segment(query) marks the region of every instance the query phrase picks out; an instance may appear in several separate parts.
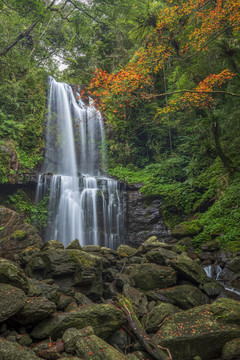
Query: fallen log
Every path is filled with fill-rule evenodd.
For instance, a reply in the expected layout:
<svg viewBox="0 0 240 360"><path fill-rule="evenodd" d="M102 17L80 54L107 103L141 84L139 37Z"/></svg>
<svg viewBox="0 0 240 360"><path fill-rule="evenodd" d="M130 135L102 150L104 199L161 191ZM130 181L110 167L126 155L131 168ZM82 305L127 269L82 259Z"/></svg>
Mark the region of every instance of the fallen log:
<svg viewBox="0 0 240 360"><path fill-rule="evenodd" d="M144 348L154 359L159 360L173 360L169 350L161 347L154 343L146 333L140 322L137 317L134 311L131 303L128 299L121 295L117 296L119 306L124 313L128 324L128 327L132 334L136 337L139 342Z"/></svg>

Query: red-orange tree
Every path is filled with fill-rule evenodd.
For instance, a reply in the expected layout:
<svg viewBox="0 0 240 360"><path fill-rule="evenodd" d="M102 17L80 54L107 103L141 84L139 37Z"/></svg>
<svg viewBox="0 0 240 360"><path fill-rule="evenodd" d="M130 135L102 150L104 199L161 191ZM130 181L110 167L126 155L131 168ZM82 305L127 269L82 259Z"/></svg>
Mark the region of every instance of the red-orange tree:
<svg viewBox="0 0 240 360"><path fill-rule="evenodd" d="M233 0L219 0L213 1L209 0L187 1L179 0L179 1L167 0L165 9L159 14L157 24L155 30L148 36L140 49L136 52L134 57L131 62L118 72L110 74L99 69L95 72L89 88L93 96L100 98L100 108L108 114L113 113L118 114L118 117L126 118L126 108L130 106L136 106L139 100L155 96L154 91L154 82L156 74L162 71L170 63L177 62L182 63L201 52L207 52L211 42L221 37L224 32L231 31L234 38L238 35L240 23L240 5L239 1ZM208 106L213 104L213 99L211 94L223 84L235 75L227 69L225 69L218 74L211 74L200 82L195 89L195 93L188 92L180 101L188 102L192 106ZM174 106L169 104L166 109L162 109L157 113L167 112L171 110L176 110L178 106L178 101L174 100Z"/></svg>

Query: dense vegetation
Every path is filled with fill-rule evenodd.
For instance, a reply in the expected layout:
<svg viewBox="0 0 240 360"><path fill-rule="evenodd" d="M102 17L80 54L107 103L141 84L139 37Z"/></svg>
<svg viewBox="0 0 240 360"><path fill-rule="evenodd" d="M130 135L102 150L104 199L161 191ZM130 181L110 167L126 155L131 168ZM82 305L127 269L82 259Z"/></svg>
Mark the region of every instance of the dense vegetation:
<svg viewBox="0 0 240 360"><path fill-rule="evenodd" d="M32 0L0 0L0 29L2 36L0 40L0 128L1 146L0 179L2 183L9 181L9 173L16 171L8 167L8 158L1 148L11 145L17 153L20 164L18 172L36 166L41 160L43 144L42 136L45 107L46 78L49 74L69 83L89 85L88 90L98 101L108 127L107 138L109 174L132 183L137 182L145 184L140 190L150 198L159 197L163 199L163 216L171 227L182 221L198 221L200 233L193 238L196 246L215 238L223 245L238 250L240 237L240 177L239 173L240 133L239 89L240 81L240 41L239 32L240 20L239 1L205 0L157 0L93 0L89 1L69 0L64 1ZM63 72L58 69L59 60L68 66Z"/></svg>

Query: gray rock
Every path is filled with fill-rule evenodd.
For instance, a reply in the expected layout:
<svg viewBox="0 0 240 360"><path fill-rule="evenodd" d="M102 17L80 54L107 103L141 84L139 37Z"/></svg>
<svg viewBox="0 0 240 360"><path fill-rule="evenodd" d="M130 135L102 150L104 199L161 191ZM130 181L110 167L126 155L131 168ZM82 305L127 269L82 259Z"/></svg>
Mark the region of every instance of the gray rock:
<svg viewBox="0 0 240 360"><path fill-rule="evenodd" d="M1 258L0 261L0 282L3 283L8 284L21 289L26 293L28 292L29 286L28 280L23 271L10 261Z"/></svg>
<svg viewBox="0 0 240 360"><path fill-rule="evenodd" d="M53 250L47 250L35 256L33 256L26 267L26 272L30 277L34 277L38 280L49 278L53 278L55 282L59 287L61 291L68 295L72 295L76 289L82 292L87 296L98 297L102 296L102 261L100 257L91 255L81 250L76 250L57 249Z"/></svg>
<svg viewBox="0 0 240 360"><path fill-rule="evenodd" d="M142 322L143 325L146 331L152 333L152 332L156 332L159 328L164 319L171 315L181 311L179 308L171 304L165 303L158 303L158 305L151 310L148 314L143 317Z"/></svg>
<svg viewBox="0 0 240 360"><path fill-rule="evenodd" d="M133 266L130 271L129 277L131 282L131 285L140 289L144 291L151 290L158 288L162 289L168 287L175 285L177 280L175 271L170 267L162 266L150 263L145 264L141 264L131 265Z"/></svg>
<svg viewBox="0 0 240 360"><path fill-rule="evenodd" d="M138 316L142 316L147 313L147 307L148 303L147 296L143 293L127 284L128 285L124 285L123 291L123 295L129 299L130 299L131 303L133 306L134 310L137 315Z"/></svg>
<svg viewBox="0 0 240 360"><path fill-rule="evenodd" d="M96 334L104 338L108 337L111 333L119 328L124 324L125 320L123 312L111 305L105 304L93 304L72 312L56 314L56 316L49 318L44 320L36 326L34 328L31 334L32 338L42 339L46 338L50 336L53 340L54 339L61 337L64 332L70 327L74 327L78 329L82 329L83 327L92 326Z"/></svg>
<svg viewBox="0 0 240 360"><path fill-rule="evenodd" d="M234 339L224 345L221 357L221 360L235 360L240 359L240 338L235 338L237 339Z"/></svg>
<svg viewBox="0 0 240 360"><path fill-rule="evenodd" d="M174 259L170 259L168 260L168 264L173 267L176 271L179 277L184 280L188 280L195 284L202 284L206 282L207 282L207 276L205 272L201 266L195 261L191 259L186 255L183 253L179 255Z"/></svg>
<svg viewBox="0 0 240 360"><path fill-rule="evenodd" d="M35 355L33 351L32 351L27 348L22 347L21 345L12 343L1 338L0 339L0 359L3 360L14 360L18 359L25 360L38 360L39 358Z"/></svg>
<svg viewBox="0 0 240 360"><path fill-rule="evenodd" d="M149 262L154 263L160 265L165 265L167 259L175 259L178 255L178 254L172 251L170 251L161 247L156 248L158 249L154 249L146 253L146 258L147 258Z"/></svg>
<svg viewBox="0 0 240 360"><path fill-rule="evenodd" d="M215 301L212 305L204 305L188 310L173 314L163 324L158 332L153 338L154 341L161 346L171 349L171 352L173 359L184 360L192 360L196 355L204 359L212 359L217 358L221 352L224 345L229 341L239 336L240 326L239 328L240 320L239 302L228 299L220 299Z"/></svg>
<svg viewBox="0 0 240 360"><path fill-rule="evenodd" d="M181 285L161 290L152 291L147 293L147 296L152 299L161 301L175 305L182 309L186 310L200 305L209 304L210 300L207 295L200 291L197 287L190 285L184 284L186 285Z"/></svg>
<svg viewBox="0 0 240 360"><path fill-rule="evenodd" d="M55 312L57 307L56 307L55 303L54 303L43 297L38 297L40 298L28 298L26 302L19 312L18 313L14 315L13 320L23 325L27 325L34 324L48 317L53 313Z"/></svg>
<svg viewBox="0 0 240 360"><path fill-rule="evenodd" d="M226 267L228 269L235 273L239 273L240 271L240 256L236 256L238 257L235 257L227 262Z"/></svg>
<svg viewBox="0 0 240 360"><path fill-rule="evenodd" d="M0 284L0 322L2 322L10 318L18 312L24 305L27 300L27 298L24 292L20 289L7 284Z"/></svg>

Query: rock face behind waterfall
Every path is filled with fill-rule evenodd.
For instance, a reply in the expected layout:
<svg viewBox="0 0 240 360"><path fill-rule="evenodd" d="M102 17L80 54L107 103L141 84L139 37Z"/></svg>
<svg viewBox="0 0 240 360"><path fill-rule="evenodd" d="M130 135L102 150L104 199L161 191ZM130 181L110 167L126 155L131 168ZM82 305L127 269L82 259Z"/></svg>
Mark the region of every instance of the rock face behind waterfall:
<svg viewBox="0 0 240 360"><path fill-rule="evenodd" d="M22 359L27 360L42 359L83 360L135 360L154 359L146 350L142 342L137 342L133 332L141 331L145 342L151 341L157 346L168 348L174 360L193 360L194 356L206 360L219 359L222 353L222 359L235 360L239 358L238 348L240 329L240 303L225 291L222 285L207 277L199 262L188 257L178 245L162 243L153 237L145 241L137 250L123 244L115 251L108 248L92 245L82 247L74 240L65 250L61 242L55 240L47 242L40 247L30 247L15 256L15 263L1 257L0 262L0 360ZM119 297L128 300L129 310L123 307ZM138 318L140 322L131 327L129 320L129 313L133 320ZM169 359L167 352L160 359ZM232 263L228 265L233 268Z"/></svg>
<svg viewBox="0 0 240 360"><path fill-rule="evenodd" d="M24 221L24 217L16 212L2 206L0 208L0 256L13 260L15 255L20 253L26 248L31 246L38 247L42 247L42 241L35 229Z"/></svg>

